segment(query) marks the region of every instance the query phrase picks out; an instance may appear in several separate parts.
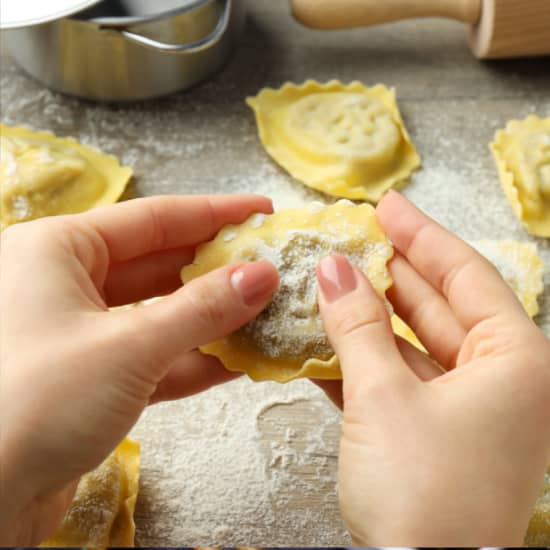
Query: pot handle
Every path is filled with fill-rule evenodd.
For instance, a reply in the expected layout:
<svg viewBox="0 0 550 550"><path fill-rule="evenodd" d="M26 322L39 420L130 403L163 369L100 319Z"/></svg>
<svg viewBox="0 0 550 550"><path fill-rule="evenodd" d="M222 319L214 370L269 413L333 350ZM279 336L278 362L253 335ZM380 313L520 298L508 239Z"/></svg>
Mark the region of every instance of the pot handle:
<svg viewBox="0 0 550 550"><path fill-rule="evenodd" d="M123 36L131 41L155 50L171 53L176 53L189 54L199 52L209 48L217 43L225 33L229 23L231 11L232 0L222 0L224 3L224 7L217 24L214 30L208 35L198 40L184 44L174 44L161 42L143 35L126 30L117 31Z"/></svg>

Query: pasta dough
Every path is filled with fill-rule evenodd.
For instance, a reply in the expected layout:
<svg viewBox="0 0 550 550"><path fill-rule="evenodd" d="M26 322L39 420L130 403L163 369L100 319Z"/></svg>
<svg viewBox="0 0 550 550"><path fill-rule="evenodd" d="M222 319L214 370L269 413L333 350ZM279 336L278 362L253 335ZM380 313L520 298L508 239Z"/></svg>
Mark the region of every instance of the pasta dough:
<svg viewBox="0 0 550 550"><path fill-rule="evenodd" d="M281 277L281 284L271 303L256 319L228 337L201 348L203 352L218 356L227 369L245 371L253 380L273 380L284 382L301 377L332 379L342 378L338 362L329 344L318 312L316 268L320 258L332 253L338 253L346 256L366 273L378 293L383 296L392 281L386 265L393 253L392 246L377 223L374 209L368 204L357 206L348 201L340 201L329 207L316 202L303 209L287 209L270 216L255 214L242 225L225 227L214 240L199 247L193 264L182 269L182 279L187 282L225 264L266 259L275 264Z"/></svg>
<svg viewBox="0 0 550 550"><path fill-rule="evenodd" d="M546 474L544 484L540 496L536 503L534 511L531 518L525 541L526 545L532 547L539 547L541 548L550 546L550 468Z"/></svg>
<svg viewBox="0 0 550 550"><path fill-rule="evenodd" d="M323 84L310 80L300 86L288 83L278 90L265 88L255 97L248 98L247 103L254 110L261 140L267 152L295 178L313 188L333 196L377 202L387 190L403 183L420 164L420 159L410 139L397 106L394 90L381 85L368 88L359 82L353 82L346 86L336 80Z"/></svg>
<svg viewBox="0 0 550 550"><path fill-rule="evenodd" d="M77 213L98 206L116 202L123 192L132 174L132 169L121 166L116 158L85 146L70 138L59 138L50 133L33 131L22 127L13 128L5 125L0 125L0 170L1 228L12 224L51 215Z"/></svg>
<svg viewBox="0 0 550 550"><path fill-rule="evenodd" d="M544 291L543 277L544 273L544 263L538 254L536 245L532 243L522 243L509 240L497 241L481 240L468 243L490 261L498 270L506 282L513 290L529 315L533 318L539 313L538 298ZM393 316L392 321L394 332L422 351L426 351L412 330L398 316Z"/></svg>
<svg viewBox="0 0 550 550"><path fill-rule="evenodd" d="M506 282L512 289L520 300L529 316L534 317L538 314L539 308L537 299L544 291L543 277L544 273L544 263L538 254L536 245L532 243L522 243L509 240L495 241L482 240L468 243L475 248L496 267Z"/></svg>
<svg viewBox="0 0 550 550"><path fill-rule="evenodd" d="M513 120L509 122L505 130L498 131L491 146L497 166L501 183L514 212L530 233L544 237L550 237L550 117L543 119L533 115L528 117L524 120Z"/></svg>
<svg viewBox="0 0 550 550"><path fill-rule="evenodd" d="M133 516L138 492L139 478L139 444L126 438L98 468L82 477L72 504L59 530L49 539L43 543L41 547L64 547L62 546L103 548L110 547L133 547L135 528Z"/></svg>
<svg viewBox="0 0 550 550"><path fill-rule="evenodd" d="M410 343L417 348L423 352L427 354L427 351L418 338L414 332L401 318L394 314L391 319L393 331L394 333Z"/></svg>

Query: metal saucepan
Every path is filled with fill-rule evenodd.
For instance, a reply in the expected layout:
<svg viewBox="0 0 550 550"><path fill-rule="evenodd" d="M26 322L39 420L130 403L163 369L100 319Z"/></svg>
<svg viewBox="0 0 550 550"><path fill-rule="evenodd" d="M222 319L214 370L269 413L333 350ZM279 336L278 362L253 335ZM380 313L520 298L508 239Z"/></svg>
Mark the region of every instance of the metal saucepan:
<svg viewBox="0 0 550 550"><path fill-rule="evenodd" d="M12 56L25 71L48 86L62 92L94 100L115 101L139 100L169 94L189 87L217 72L227 59L241 30L245 13L245 0L106 0L73 16L42 24L5 31L7 45Z"/></svg>

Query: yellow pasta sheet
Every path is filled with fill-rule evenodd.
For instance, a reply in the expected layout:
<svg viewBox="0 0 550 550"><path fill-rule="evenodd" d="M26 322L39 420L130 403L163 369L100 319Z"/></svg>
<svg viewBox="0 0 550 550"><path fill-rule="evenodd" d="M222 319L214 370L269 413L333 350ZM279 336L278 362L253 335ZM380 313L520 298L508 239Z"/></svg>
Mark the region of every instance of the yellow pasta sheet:
<svg viewBox="0 0 550 550"><path fill-rule="evenodd" d="M98 468L82 477L72 504L61 526L55 534L40 546L45 547L85 547L104 548L112 546L119 547L132 547L134 543L135 524L133 516L139 487L140 453L139 444L126 438Z"/></svg>
<svg viewBox="0 0 550 550"><path fill-rule="evenodd" d="M526 545L532 547L550 547L550 469L546 473L544 484L540 495L535 507L529 526L525 541Z"/></svg>
<svg viewBox="0 0 550 550"><path fill-rule="evenodd" d="M411 141L398 108L394 90L379 84L369 88L357 81L346 85L334 80L324 84L309 80L300 86L288 82L279 89L264 88L257 96L248 98L247 103L254 110L261 140L269 155L299 181L313 188L333 196L377 202L388 189L402 185L420 164L420 158Z"/></svg>
<svg viewBox="0 0 550 550"><path fill-rule="evenodd" d="M340 201L329 207L316 202L303 209L287 209L269 216L255 215L239 226L226 226L213 241L198 248L194 263L184 268L182 274L184 283L226 264L267 259L277 267L282 282L271 303L258 318L230 336L201 348L204 352L217 356L228 370L245 371L253 380L273 380L284 382L301 377L332 379L342 378L337 359L328 342L318 310L316 268L321 258L334 253L345 255L365 272L381 297L392 281L386 266L393 253L392 247L378 224L373 207L367 204L357 206L348 201Z"/></svg>
<svg viewBox="0 0 550 550"><path fill-rule="evenodd" d="M538 254L537 247L534 243L523 243L510 240L497 241L481 240L468 243L490 261L498 270L505 281L513 290L529 315L534 318L539 312L538 298L544 291L543 277L544 273L544 263ZM399 317L393 316L392 321L394 332L421 350L426 351L413 331Z"/></svg>
<svg viewBox="0 0 550 550"><path fill-rule="evenodd" d="M91 208L116 202L122 194L132 174L132 170L128 167L121 166L116 158L81 144L70 138L59 138L48 132L38 132L22 127L10 127L0 123L0 198L1 202L0 219L2 228L18 222L26 221L45 216L82 212Z"/></svg>
<svg viewBox="0 0 550 550"><path fill-rule="evenodd" d="M543 119L533 115L523 120L513 120L508 123L505 130L498 131L491 146L498 170L501 183L505 193L515 213L528 231L536 236L550 237L550 117Z"/></svg>

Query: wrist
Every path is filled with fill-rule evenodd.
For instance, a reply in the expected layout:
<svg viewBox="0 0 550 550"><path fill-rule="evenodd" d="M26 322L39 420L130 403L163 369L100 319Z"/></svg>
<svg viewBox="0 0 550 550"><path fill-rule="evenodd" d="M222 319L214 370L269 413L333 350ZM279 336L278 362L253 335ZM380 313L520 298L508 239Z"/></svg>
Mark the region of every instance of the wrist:
<svg viewBox="0 0 550 550"><path fill-rule="evenodd" d="M525 533L518 534L517 529L512 530L508 533L502 533L502 525L498 526L501 530L493 529L484 523L477 529L466 531L462 525L460 529L449 529L444 526L406 528L398 526L396 520L396 526L390 530L378 530L368 535L354 535L350 533L352 541L354 547L380 547L384 546L410 547L492 547L522 547ZM422 523L426 524L429 520L424 518Z"/></svg>
<svg viewBox="0 0 550 550"><path fill-rule="evenodd" d="M430 513L420 505L418 510L401 513L397 510L393 510L385 517L378 515L376 525L372 523L361 525L346 522L354 547L383 547L387 546L406 547L519 547L523 545L528 522L501 509L486 507L483 513L477 514L475 512L465 517L451 511L448 515L444 509Z"/></svg>

